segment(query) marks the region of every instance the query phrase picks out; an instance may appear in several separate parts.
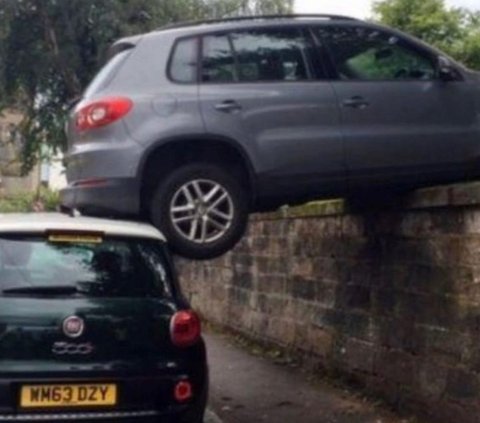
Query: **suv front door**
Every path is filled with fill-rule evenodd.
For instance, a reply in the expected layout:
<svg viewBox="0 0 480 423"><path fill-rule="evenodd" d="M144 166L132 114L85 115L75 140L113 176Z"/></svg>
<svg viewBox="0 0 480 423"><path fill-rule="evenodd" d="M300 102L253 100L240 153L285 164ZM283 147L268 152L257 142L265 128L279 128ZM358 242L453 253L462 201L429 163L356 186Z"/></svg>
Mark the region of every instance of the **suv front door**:
<svg viewBox="0 0 480 423"><path fill-rule="evenodd" d="M240 141L252 160L258 177L258 190L261 197L285 200L301 199L341 187L345 184L346 172L344 164L344 154L336 96L329 80L316 81L312 76L309 58L314 45L303 29L277 27L268 29L255 29L208 35L203 37L200 96L202 112L207 132Z"/></svg>
<svg viewBox="0 0 480 423"><path fill-rule="evenodd" d="M342 128L346 151L346 158L351 186L392 183L418 183L439 181L445 178L465 177L466 168L465 163L476 154L478 139L475 130L476 116L474 98L460 74L457 81L443 81L438 76L436 55L393 32L387 32L372 26L360 26L356 24L326 25L315 29L320 41L325 43L332 61L336 78L332 83L338 98L342 119Z"/></svg>

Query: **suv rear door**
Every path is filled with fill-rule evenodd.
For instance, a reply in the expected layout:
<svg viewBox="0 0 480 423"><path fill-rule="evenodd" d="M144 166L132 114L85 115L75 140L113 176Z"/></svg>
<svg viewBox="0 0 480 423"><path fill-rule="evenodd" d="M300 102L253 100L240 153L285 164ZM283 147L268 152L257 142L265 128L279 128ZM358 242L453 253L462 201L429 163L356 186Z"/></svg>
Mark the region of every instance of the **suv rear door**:
<svg viewBox="0 0 480 423"><path fill-rule="evenodd" d="M336 191L345 181L344 153L339 125L339 115L335 94L329 81L313 79L310 59L313 43L309 34L302 27L278 27L249 29L205 35L202 40L203 52L200 92L201 108L207 132L239 141L250 156L259 178L259 192L262 197L300 198L317 193L324 193L334 187Z"/></svg>
<svg viewBox="0 0 480 423"><path fill-rule="evenodd" d="M376 27L356 24L326 24L314 30L321 40L326 43L333 62L336 79L332 83L338 97L350 180L351 184L401 182L422 182L444 177L465 177L465 162L473 157L477 149L476 121L474 99L468 84L459 77L458 81L444 82L438 77L437 64L438 59L434 53L394 32L385 31Z"/></svg>

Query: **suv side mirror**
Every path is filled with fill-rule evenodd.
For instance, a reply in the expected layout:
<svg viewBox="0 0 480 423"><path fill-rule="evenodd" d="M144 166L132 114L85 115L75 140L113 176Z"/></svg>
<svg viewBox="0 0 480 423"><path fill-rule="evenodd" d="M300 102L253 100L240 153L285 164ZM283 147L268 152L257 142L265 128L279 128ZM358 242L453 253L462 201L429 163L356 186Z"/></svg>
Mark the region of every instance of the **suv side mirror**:
<svg viewBox="0 0 480 423"><path fill-rule="evenodd" d="M438 74L440 79L447 82L451 81L455 81L459 79L458 71L453 67L449 59L443 56L439 56L438 59L438 66L437 64Z"/></svg>

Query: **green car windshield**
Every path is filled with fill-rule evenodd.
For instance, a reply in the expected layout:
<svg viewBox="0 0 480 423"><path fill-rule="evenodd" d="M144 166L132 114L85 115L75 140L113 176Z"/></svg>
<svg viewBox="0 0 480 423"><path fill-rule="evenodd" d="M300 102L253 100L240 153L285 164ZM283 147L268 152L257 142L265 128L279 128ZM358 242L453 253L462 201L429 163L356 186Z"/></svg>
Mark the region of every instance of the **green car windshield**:
<svg viewBox="0 0 480 423"><path fill-rule="evenodd" d="M56 234L41 236L0 236L0 291L2 296L13 295L31 296L44 295L74 295L116 297L170 297L172 286L169 264L164 245L160 241L138 238L111 238L98 235L88 235Z"/></svg>

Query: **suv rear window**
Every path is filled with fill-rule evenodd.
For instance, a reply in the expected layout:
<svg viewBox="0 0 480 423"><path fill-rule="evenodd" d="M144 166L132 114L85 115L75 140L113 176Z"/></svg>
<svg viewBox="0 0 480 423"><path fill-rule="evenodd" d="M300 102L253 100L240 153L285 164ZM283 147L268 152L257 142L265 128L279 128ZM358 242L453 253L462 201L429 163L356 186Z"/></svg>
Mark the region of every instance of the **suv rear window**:
<svg viewBox="0 0 480 423"><path fill-rule="evenodd" d="M103 67L97 74L90 84L87 88L84 94L84 98L88 98L97 92L103 89L108 85L127 58L130 54L134 47L130 47L126 49L121 51L112 57Z"/></svg>
<svg viewBox="0 0 480 423"><path fill-rule="evenodd" d="M171 79L176 82L185 83L194 83L197 79L197 47L198 43L196 38L181 39L175 44L171 58L169 71Z"/></svg>
<svg viewBox="0 0 480 423"><path fill-rule="evenodd" d="M66 235L54 237L22 236L0 237L0 290L3 295L35 295L44 293L59 294L66 292L83 296L102 297L164 297L171 296L171 280L167 256L162 243L154 240L135 238L104 238L100 236L87 237Z"/></svg>

